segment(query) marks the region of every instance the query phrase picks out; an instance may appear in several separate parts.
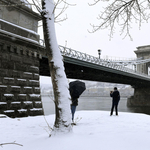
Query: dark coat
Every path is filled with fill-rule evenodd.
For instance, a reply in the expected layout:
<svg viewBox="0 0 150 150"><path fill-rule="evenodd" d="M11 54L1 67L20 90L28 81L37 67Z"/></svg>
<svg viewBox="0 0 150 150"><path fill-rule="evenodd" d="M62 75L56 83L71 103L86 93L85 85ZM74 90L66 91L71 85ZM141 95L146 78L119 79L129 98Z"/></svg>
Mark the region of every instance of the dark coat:
<svg viewBox="0 0 150 150"><path fill-rule="evenodd" d="M72 102L71 106L72 105L73 106L77 106L78 104L78 98L71 98Z"/></svg>
<svg viewBox="0 0 150 150"><path fill-rule="evenodd" d="M118 90L116 90L112 93L110 93L110 95L113 99L114 102L119 102L120 98L120 94Z"/></svg>

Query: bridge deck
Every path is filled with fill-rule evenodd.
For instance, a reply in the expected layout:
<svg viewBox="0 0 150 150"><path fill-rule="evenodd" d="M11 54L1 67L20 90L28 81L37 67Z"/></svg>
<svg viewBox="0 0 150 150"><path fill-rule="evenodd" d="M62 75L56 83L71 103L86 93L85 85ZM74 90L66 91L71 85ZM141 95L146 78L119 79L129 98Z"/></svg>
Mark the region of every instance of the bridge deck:
<svg viewBox="0 0 150 150"><path fill-rule="evenodd" d="M65 71L68 78L80 79L85 80L95 81L106 82L117 83L124 84L128 84L134 86L149 86L150 84L150 78L148 75L137 72L136 72L133 70L117 64L118 63L107 61L109 60L104 60L85 54L71 49L63 48L65 47L60 47L64 60ZM48 65L48 61L46 57L43 57L43 58L40 63L40 75L50 76L49 68Z"/></svg>

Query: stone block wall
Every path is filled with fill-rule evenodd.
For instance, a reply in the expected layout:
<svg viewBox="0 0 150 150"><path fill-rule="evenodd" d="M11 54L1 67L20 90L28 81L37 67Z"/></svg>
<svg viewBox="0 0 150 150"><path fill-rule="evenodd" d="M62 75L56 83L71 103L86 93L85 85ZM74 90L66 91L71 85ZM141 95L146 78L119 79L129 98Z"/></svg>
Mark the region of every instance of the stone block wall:
<svg viewBox="0 0 150 150"><path fill-rule="evenodd" d="M132 107L136 107L134 106L139 107L146 107L148 106L149 108L150 104L150 91L149 93L150 89L149 87L144 87L138 86L140 87L134 87L134 96L129 97L127 101L127 106Z"/></svg>
<svg viewBox="0 0 150 150"><path fill-rule="evenodd" d="M43 115L43 111L40 93L39 78L39 60L41 56L35 51L24 46L19 45L15 45L14 43L3 41L0 40L0 114L5 114L10 117L23 117L30 116Z"/></svg>

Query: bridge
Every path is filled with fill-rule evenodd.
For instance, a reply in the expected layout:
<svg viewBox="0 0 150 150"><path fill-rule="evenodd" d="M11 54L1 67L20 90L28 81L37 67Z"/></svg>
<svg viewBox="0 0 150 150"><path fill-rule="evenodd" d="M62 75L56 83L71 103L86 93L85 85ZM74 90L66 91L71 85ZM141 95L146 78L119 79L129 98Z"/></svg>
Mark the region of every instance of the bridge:
<svg viewBox="0 0 150 150"><path fill-rule="evenodd" d="M67 78L79 79L92 81L107 82L113 83L128 84L134 87L145 86L150 86L150 76L144 73L134 70L128 68L123 65L119 64L125 61L116 61L100 59L96 57L68 48L61 46L59 46L61 52L63 56L64 65ZM49 69L47 57L43 56L41 60L40 61L40 75L46 76L50 76L50 71ZM148 59L143 62L150 62L150 59ZM135 61L137 64L136 60L132 60Z"/></svg>
<svg viewBox="0 0 150 150"><path fill-rule="evenodd" d="M138 51L135 51L138 55L139 58L136 60L132 60L133 64L138 64L137 66L137 70L130 69L120 64L126 61L116 61L100 59L96 57L71 49L61 46L60 45L60 50L63 56L64 65L67 78L71 78L78 79L93 81L106 82L115 83L126 84L131 85L134 89L134 96L128 98L127 106L150 106L150 96L149 92L150 88L150 77L148 74L148 68L150 60L149 58L150 52L150 46L148 46L138 47ZM50 71L48 66L48 62L47 58L43 56L41 60L40 61L40 75L49 76L50 76ZM137 60L142 57L143 59L144 58L139 64Z"/></svg>
<svg viewBox="0 0 150 150"><path fill-rule="evenodd" d="M150 51L150 46L148 46L138 47L138 51L134 51L139 55L136 56L138 56L137 60L135 60L131 61L135 63L132 64L138 64L137 66L137 70L133 70L128 68L123 65L119 65L124 62L126 61L115 61L100 59L96 57L77 51L61 46L60 45L60 50L63 56L64 65L67 78L71 78L78 79L93 81L106 82L115 83L126 84L131 85L134 89L134 96L129 97L126 105L131 106L150 106L150 92L149 94L150 86L150 77L148 74L149 61ZM40 61L40 75L48 76L50 75L50 71L48 66L48 62L47 58L43 56L41 60ZM138 59L142 58L141 57L145 60L141 60L141 63L138 63Z"/></svg>
<svg viewBox="0 0 150 150"><path fill-rule="evenodd" d="M37 33L38 21L41 20L41 16L22 4L20 0L14 1L5 0L1 0L0 3L4 7L1 7L0 24L0 113L12 117L19 117L40 115L44 113L43 112L40 92L39 75L50 76L50 71L48 65L48 61L46 55L45 47L40 44L39 36ZM105 82L127 84L131 85L134 89L134 95L128 99L128 106L150 106L150 78L147 74L150 63L149 61L150 55L150 45L138 47L136 51L137 58L134 62L136 65L138 60L142 57L143 64L137 64L137 70L132 70L124 66L126 62L120 62L102 59L61 46L60 45L60 50L63 56L64 65L67 78L81 79L84 80ZM17 4L20 2L20 5ZM8 4L10 7L7 7ZM12 3L13 7L11 7Z"/></svg>

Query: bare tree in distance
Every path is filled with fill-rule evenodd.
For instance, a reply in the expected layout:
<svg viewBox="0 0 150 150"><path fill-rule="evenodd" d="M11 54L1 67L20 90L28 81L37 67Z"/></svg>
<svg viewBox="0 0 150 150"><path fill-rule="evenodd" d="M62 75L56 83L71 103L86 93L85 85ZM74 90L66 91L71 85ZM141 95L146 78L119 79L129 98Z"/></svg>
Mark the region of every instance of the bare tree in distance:
<svg viewBox="0 0 150 150"><path fill-rule="evenodd" d="M150 0L94 0L94 2L88 5L92 6L95 5L96 5L102 1L108 3L108 6L105 7L103 11L101 11L97 18L100 22L99 25L92 25L93 30L91 31L94 32L95 32L101 29L106 29L106 28L110 29L110 38L112 38L115 31L115 27L118 25L120 28L120 34L123 35L124 39L127 36L129 36L132 41L131 33L130 35L130 30L132 27L132 23L138 23L139 29L140 29L142 23L144 22L148 22L148 21L150 17ZM124 36L123 34L124 32Z"/></svg>

